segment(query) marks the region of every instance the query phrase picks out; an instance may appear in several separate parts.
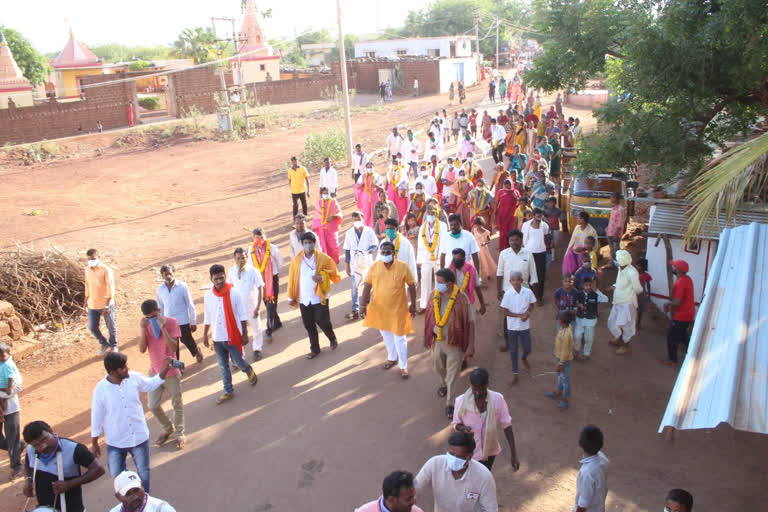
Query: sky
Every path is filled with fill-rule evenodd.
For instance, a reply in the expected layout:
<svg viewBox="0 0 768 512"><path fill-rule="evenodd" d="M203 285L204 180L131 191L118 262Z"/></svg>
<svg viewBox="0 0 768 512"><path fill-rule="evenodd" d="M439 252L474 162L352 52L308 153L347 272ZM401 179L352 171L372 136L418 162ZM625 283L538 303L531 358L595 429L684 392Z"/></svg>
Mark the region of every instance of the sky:
<svg viewBox="0 0 768 512"><path fill-rule="evenodd" d="M134 0L119 4L113 0L80 0L65 2L58 0L39 0L34 2L14 2L14 9L2 9L1 23L20 32L42 53L56 52L63 48L68 38L70 23L78 40L92 46L115 42L130 46L170 45L184 28L211 25L211 17L240 17L240 0ZM262 28L267 38L292 38L311 28L327 28L336 34L336 0L257 0L257 10L272 8L272 19L265 20ZM345 33L367 34L401 26L409 10L424 8L430 0L342 0ZM226 22L216 26L218 31L231 33L231 24ZM118 4L131 9L117 9Z"/></svg>

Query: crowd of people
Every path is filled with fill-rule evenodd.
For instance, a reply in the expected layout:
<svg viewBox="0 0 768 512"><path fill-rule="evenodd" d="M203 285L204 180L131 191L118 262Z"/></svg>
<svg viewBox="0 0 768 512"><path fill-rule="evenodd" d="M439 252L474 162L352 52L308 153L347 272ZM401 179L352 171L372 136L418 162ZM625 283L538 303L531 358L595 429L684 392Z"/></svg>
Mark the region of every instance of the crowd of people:
<svg viewBox="0 0 768 512"><path fill-rule="evenodd" d="M513 471L520 467L509 410L503 394L489 389L490 375L483 367L472 370L467 391L458 390L459 376L475 356L477 321L491 311L487 299L494 291L499 303L499 350L509 352L512 384L519 382L519 365L529 369L533 352L531 312L551 299L559 331L553 341L552 371L558 375L557 387L547 394L563 412L570 407L572 362L590 360L600 304L610 300L597 286L605 279L598 267L598 233L583 212L562 257L562 285L549 300L544 294L548 266L557 261L556 249L567 226L555 195L564 150L581 134L578 119L564 119L561 100L542 116L541 103L516 74L510 81L495 73L488 91L492 102L497 92L510 105L496 117L463 108L451 117L443 109L426 126L427 141L419 141L412 126L404 136L395 127L385 140L388 162L378 167L358 143L351 165L355 199L351 225L339 240L344 213L338 198L339 174L327 157L318 173L311 173L293 156L287 176L295 225L288 237L289 263L263 227L254 228L250 245L233 249L230 268L216 263L209 268L210 289L204 295L202 344L215 352L223 388L215 403L220 405L236 397L231 372L241 370L252 387L259 383L253 364L263 358L263 348L283 326L277 311L281 270L287 266L287 303L298 310L309 341L307 360L321 356L320 330L333 352L339 345L330 314L330 300L344 270L350 283L351 307L344 318L380 332L386 353L381 366L386 371L398 365L401 379L409 379L407 336L414 334L413 317L424 314L423 346L430 351L437 393L453 426L446 453L428 460L416 476L400 470L384 478L382 496L357 510L415 511L415 493L431 487L437 510L498 510L492 467L505 437ZM177 279L172 263L159 268L163 282L135 313L140 334L139 351L148 354L149 376L128 369L127 357L119 351L116 323L114 274L93 248L86 253L85 292L89 327L104 357L105 377L94 387L91 411L91 448L56 435L48 424L38 420L25 425L21 444L18 396L23 384L8 347L0 343L0 393L5 431L3 446L8 449L14 477L25 471L25 493L45 506L58 507L64 498L68 512L83 511L81 486L102 476L100 437L104 434L108 469L115 479L116 510L174 510L170 505L150 496L150 439L139 393L148 393L148 407L162 428L155 447L173 442L178 450L186 448L180 345L200 364L204 357L196 339L198 319L189 285ZM621 196L615 194L609 223L610 263L619 270L614 284L602 289L613 292L607 324L618 355L628 354L650 286L650 275L619 245L627 219ZM578 477L574 511L600 511L605 509L607 457L602 453L603 435L599 428L587 424L578 438L584 455ZM677 278L673 298L664 309L673 313L667 365L677 364L677 351L693 318L693 288L685 261L672 261ZM673 489L667 499L667 510L691 511L693 498L685 491ZM495 167L484 171L476 157L491 150ZM308 207L310 191L318 193L310 223ZM494 258L489 244L498 233L498 258ZM169 396L173 412L170 419L161 404ZM130 453L137 472L127 471L126 460ZM455 154L445 149L451 139L458 145ZM103 318L109 336L99 330Z"/></svg>

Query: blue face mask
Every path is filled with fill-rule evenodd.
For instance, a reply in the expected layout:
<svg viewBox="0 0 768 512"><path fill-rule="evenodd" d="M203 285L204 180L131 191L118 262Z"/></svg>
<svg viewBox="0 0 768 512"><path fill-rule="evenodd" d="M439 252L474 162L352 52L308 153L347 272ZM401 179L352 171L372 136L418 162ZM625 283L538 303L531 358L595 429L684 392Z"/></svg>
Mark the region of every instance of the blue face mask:
<svg viewBox="0 0 768 512"><path fill-rule="evenodd" d="M387 254L385 255L381 255L381 260L385 263L389 263L393 261L393 255L391 254Z"/></svg>
<svg viewBox="0 0 768 512"><path fill-rule="evenodd" d="M54 436L56 440L56 445L52 451L48 454L40 453L36 453L38 458L45 463L49 462L55 457L57 452L59 448L59 437L55 435Z"/></svg>
<svg viewBox="0 0 768 512"><path fill-rule="evenodd" d="M457 233L450 232L450 236L455 239L456 239L460 238L462 233L461 232Z"/></svg>
<svg viewBox="0 0 768 512"><path fill-rule="evenodd" d="M388 228L385 231L386 235L390 240L394 240L397 234L397 233L396 229Z"/></svg>
<svg viewBox="0 0 768 512"><path fill-rule="evenodd" d="M448 284L446 283L436 283L436 288L439 293L446 293L448 290Z"/></svg>
<svg viewBox="0 0 768 512"><path fill-rule="evenodd" d="M150 324L152 328L153 335L158 339L162 339L162 332L157 316L156 316L149 319Z"/></svg>

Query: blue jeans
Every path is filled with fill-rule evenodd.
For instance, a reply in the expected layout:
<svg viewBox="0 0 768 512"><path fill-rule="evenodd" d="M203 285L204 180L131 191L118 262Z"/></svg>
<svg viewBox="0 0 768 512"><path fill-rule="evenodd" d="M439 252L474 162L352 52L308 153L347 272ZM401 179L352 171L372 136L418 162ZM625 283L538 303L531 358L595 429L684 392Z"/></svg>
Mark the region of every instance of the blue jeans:
<svg viewBox="0 0 768 512"><path fill-rule="evenodd" d="M563 398L568 399L570 395L570 375L571 361L567 361L563 364L563 368L562 372L558 373L558 391L562 393Z"/></svg>
<svg viewBox="0 0 768 512"><path fill-rule="evenodd" d="M356 285L354 274L350 275L351 287L351 293L352 307L352 311L355 312L359 311L359 294L358 289Z"/></svg>
<svg viewBox="0 0 768 512"><path fill-rule="evenodd" d="M519 331L507 330L507 342L513 366L513 373L518 374L518 338L523 349L522 360L526 360L531 351L531 342L530 329Z"/></svg>
<svg viewBox="0 0 768 512"><path fill-rule="evenodd" d="M88 313L88 326L90 331L100 344L104 346L117 347L117 334L116 329L114 304L109 307L109 314L106 316L103 315L104 309L87 309ZM100 319L103 317L109 333L109 341L105 338L100 329Z"/></svg>
<svg viewBox="0 0 768 512"><path fill-rule="evenodd" d="M106 446L108 467L113 479L122 472L126 470L126 457L130 453L145 491L149 494L150 488L150 472L149 449L149 439L137 446L129 448L119 448L108 445Z"/></svg>
<svg viewBox="0 0 768 512"><path fill-rule="evenodd" d="M229 394L233 393L232 377L229 365L229 359L231 358L233 363L245 373L250 375L252 371L251 366L244 360L237 347L226 342L213 342L218 364L222 378L225 393Z"/></svg>

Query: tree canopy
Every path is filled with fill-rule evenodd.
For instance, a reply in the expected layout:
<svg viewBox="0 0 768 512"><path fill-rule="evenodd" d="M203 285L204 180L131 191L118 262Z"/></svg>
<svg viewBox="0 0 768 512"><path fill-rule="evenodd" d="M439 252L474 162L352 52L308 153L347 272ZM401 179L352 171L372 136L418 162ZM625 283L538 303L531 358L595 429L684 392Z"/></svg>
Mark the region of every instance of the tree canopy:
<svg viewBox="0 0 768 512"><path fill-rule="evenodd" d="M655 168L655 181L664 183L681 174L697 170L728 142L746 136L757 119L768 114L768 15L764 0L540 0L535 3L534 23L542 38L544 50L525 77L536 86L547 91L584 88L590 78L603 77L613 94L613 99L596 111L602 129L581 139L583 153L577 161L578 170L587 173L626 166L639 162Z"/></svg>
<svg viewBox="0 0 768 512"><path fill-rule="evenodd" d="M196 64L212 61L216 59L215 50L215 40L212 28L208 27L197 27L184 29L173 44L174 50L174 55L181 58L192 58Z"/></svg>
<svg viewBox="0 0 768 512"><path fill-rule="evenodd" d="M25 77L34 85L42 84L47 82L48 75L51 70L47 59L34 48L29 41L25 38L17 31L0 25L0 30L4 35L15 60Z"/></svg>
<svg viewBox="0 0 768 512"><path fill-rule="evenodd" d="M167 59L171 56L172 49L167 46L128 46L117 43L112 43L96 46L88 46L89 49L106 63L125 62L135 60L140 60L149 61Z"/></svg>
<svg viewBox="0 0 768 512"><path fill-rule="evenodd" d="M326 43L332 42L337 39L337 38L332 35L328 29L322 28L324 29L313 30L305 32L300 35L296 39L299 45L305 44Z"/></svg>

